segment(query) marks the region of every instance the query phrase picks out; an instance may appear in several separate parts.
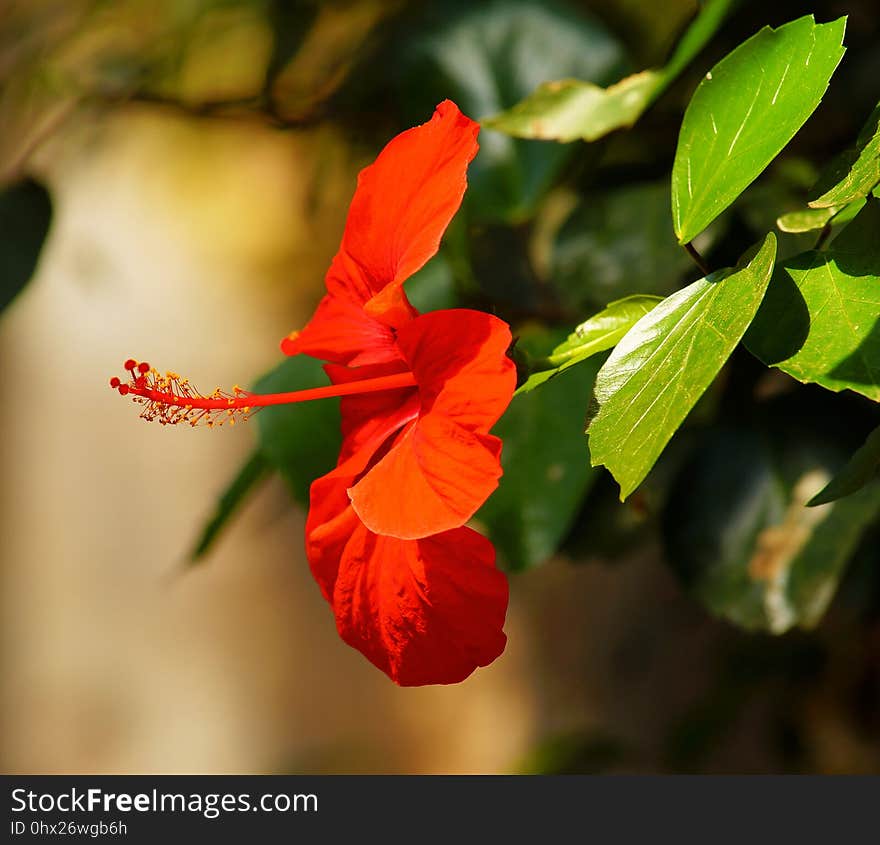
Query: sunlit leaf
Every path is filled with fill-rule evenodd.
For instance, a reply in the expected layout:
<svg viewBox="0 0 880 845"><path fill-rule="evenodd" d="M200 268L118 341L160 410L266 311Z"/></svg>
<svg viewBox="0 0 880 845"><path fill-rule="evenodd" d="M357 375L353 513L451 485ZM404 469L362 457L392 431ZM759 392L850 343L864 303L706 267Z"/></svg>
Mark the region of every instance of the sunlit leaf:
<svg viewBox="0 0 880 845"><path fill-rule="evenodd" d="M772 30L767 26L715 65L698 86L684 116L672 173L672 211L675 231L681 243L689 242L712 222L774 159L817 107L844 52L842 42L846 18L818 26L809 15Z"/></svg>
<svg viewBox="0 0 880 845"><path fill-rule="evenodd" d="M778 217L776 223L781 232L799 234L805 234L825 229L827 234L823 234L823 241L827 241L838 233L858 215L866 203L866 199L862 197L856 199L844 206L834 206L827 208L803 208ZM776 258L781 261L800 253L807 246L815 246L815 239L812 243L801 245L800 249L793 248L783 255L781 245ZM793 239L789 247L795 247Z"/></svg>
<svg viewBox="0 0 880 845"><path fill-rule="evenodd" d="M607 88L574 79L566 79L544 83L533 94L510 110L483 121L486 126L516 137L569 142L576 140L593 141L616 129L633 125L653 99L663 79L659 71L647 70L626 78Z"/></svg>
<svg viewBox="0 0 880 845"><path fill-rule="evenodd" d="M854 493L880 477L880 428L876 428L869 436L863 446L856 451L847 463L818 494L807 503L810 507L829 503Z"/></svg>
<svg viewBox="0 0 880 845"><path fill-rule="evenodd" d="M32 180L26 180L0 190L0 312L4 309L26 284L34 273L49 228L52 215L52 206L49 194L43 186Z"/></svg>
<svg viewBox="0 0 880 845"><path fill-rule="evenodd" d="M782 232L791 233L799 233L820 230L831 220L840 208L835 206L821 209L804 209L787 213L777 218L777 226Z"/></svg>
<svg viewBox="0 0 880 845"><path fill-rule="evenodd" d="M748 326L760 304L772 272L776 246L775 236L770 232L747 264L708 275L664 300L636 323L618 344L600 371L595 384L595 409L587 432L593 465L605 465L621 486L621 500L625 499L645 477L680 424L721 369Z"/></svg>
<svg viewBox="0 0 880 845"><path fill-rule="evenodd" d="M594 315L576 328L563 343L559 344L542 363L547 364L549 368L533 373L516 393L527 393L569 368L596 354L612 348L640 318L646 314L661 301L660 297L636 295L611 303L602 311Z"/></svg>
<svg viewBox="0 0 880 845"><path fill-rule="evenodd" d="M745 339L748 349L765 363L777 367L800 381L816 383L835 391L849 389L880 401L880 237L880 201L871 200L853 221L832 242L827 251L810 251L786 260L778 266L763 304Z"/></svg>
<svg viewBox="0 0 880 845"><path fill-rule="evenodd" d="M820 208L843 205L859 198L865 197L880 180L880 104L878 104L861 130L857 139L855 147L839 155L821 175L813 190L814 199L809 202L811 207Z"/></svg>
<svg viewBox="0 0 880 845"><path fill-rule="evenodd" d="M497 0L493 2L443 4L442 22L434 28L415 34L402 56L395 56L414 115L421 115L446 96L454 99L465 113L479 120L513 106L547 79L574 77L600 85L608 84L628 70L621 45L601 23L565 3L540 0ZM480 135L481 150L468 172L469 187L465 202L473 218L481 222L520 221L529 217L573 151L568 148L520 140L486 129Z"/></svg>
<svg viewBox="0 0 880 845"><path fill-rule="evenodd" d="M334 468L341 442L338 399L323 400L263 408L256 416L260 448L265 458L284 477L297 501L308 506L310 482ZM287 392L328 384L321 362L304 355L287 358L257 382L253 391L260 393Z"/></svg>
<svg viewBox="0 0 880 845"><path fill-rule="evenodd" d="M631 126L651 103L659 96L697 54L716 31L733 0L709 0L683 37L667 66L661 69L651 69L629 76L606 88L578 79L563 79L544 83L528 97L509 110L484 120L485 125L516 137L570 142L577 139L593 141L616 129Z"/></svg>
<svg viewBox="0 0 880 845"><path fill-rule="evenodd" d="M571 526L589 486L597 473L591 466L581 431L591 390L600 361L594 359L585 362L531 394L518 396L493 430L504 442L502 461L504 472L499 487L478 513L476 519L486 527L506 563L511 569L520 570L539 564L555 553Z"/></svg>

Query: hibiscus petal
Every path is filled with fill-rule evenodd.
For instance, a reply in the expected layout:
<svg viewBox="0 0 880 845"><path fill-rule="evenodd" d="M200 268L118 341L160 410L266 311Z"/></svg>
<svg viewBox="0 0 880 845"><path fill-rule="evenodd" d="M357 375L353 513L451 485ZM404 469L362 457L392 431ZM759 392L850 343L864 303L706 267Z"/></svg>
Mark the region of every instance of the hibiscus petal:
<svg viewBox="0 0 880 845"><path fill-rule="evenodd" d="M340 408L343 441L339 461L347 460L354 453L366 447L378 449L387 438L417 417L420 405L418 392L415 386L401 389L342 397ZM396 363L354 368L347 368L328 365L324 368L334 385L389 375L406 370L406 364L401 361Z"/></svg>
<svg viewBox="0 0 880 845"><path fill-rule="evenodd" d="M339 484L337 479L325 476L313 482L311 489L312 501L306 531L306 553L312 573L326 599L332 602L332 594L337 578L339 562L345 547L355 530L362 524L350 505L346 493L346 484Z"/></svg>
<svg viewBox="0 0 880 845"><path fill-rule="evenodd" d="M351 204L341 246L326 277L327 292L348 297L363 306L390 285L398 287L436 253L443 233L459 207L466 187L466 168L478 150L477 137L479 125L462 114L454 103L447 100L438 105L430 121L401 133L389 142L372 164L360 173L356 192ZM399 325L402 300L390 290L367 310L392 325Z"/></svg>
<svg viewBox="0 0 880 845"><path fill-rule="evenodd" d="M401 686L459 683L480 666L488 665L503 652L506 642L503 627L508 600L507 578L494 567L495 552L490 542L469 528L461 528L421 540L403 540L376 535L361 525L355 529L341 559L332 601L340 636Z"/></svg>
<svg viewBox="0 0 880 845"><path fill-rule="evenodd" d="M307 557L313 574L327 600L331 602L341 556L354 531L361 523L350 504L347 491L353 480L364 468L371 455L367 450L363 450L340 464L332 471L314 481L310 488L310 504L305 533Z"/></svg>
<svg viewBox="0 0 880 845"><path fill-rule="evenodd" d="M417 415L419 398L413 388L405 390L343 398L342 403L344 440L336 468L313 482L310 488L310 504L306 527L306 551L313 573L328 601L335 582L339 559L346 543L360 521L351 506L348 489L390 437ZM352 381L355 371L330 365L325 368L334 383ZM367 377L387 374L394 366L382 365L364 369Z"/></svg>
<svg viewBox="0 0 880 845"><path fill-rule="evenodd" d="M441 414L455 420L460 425L471 430L487 432L501 416L511 401L516 383L516 367L506 353L512 340L508 325L494 316L473 310L451 309L424 314L402 327L397 336L399 348L414 374L419 387L423 416L429 413Z"/></svg>
<svg viewBox="0 0 880 845"><path fill-rule="evenodd" d="M393 537L414 539L458 527L468 520L496 488L501 474L499 440L486 434L509 404L516 384L515 366L506 353L511 341L508 325L490 315L470 310L448 310L419 316L398 331L398 343L417 380L420 406L418 421L400 436L388 452L349 490L353 507L370 530Z"/></svg>
<svg viewBox="0 0 880 845"><path fill-rule="evenodd" d="M306 354L324 360L347 366L358 366L400 360L400 354L392 331L388 326L365 313L361 306L343 297L325 294L311 319L304 329L283 339L281 343L281 351L288 355Z"/></svg>
<svg viewBox="0 0 880 845"><path fill-rule="evenodd" d="M353 508L368 528L377 533L403 539L416 539L461 526L471 517L495 489L502 473L499 460L501 441L495 437L470 431L441 415L432 414L419 420L402 434L392 447L349 491Z"/></svg>

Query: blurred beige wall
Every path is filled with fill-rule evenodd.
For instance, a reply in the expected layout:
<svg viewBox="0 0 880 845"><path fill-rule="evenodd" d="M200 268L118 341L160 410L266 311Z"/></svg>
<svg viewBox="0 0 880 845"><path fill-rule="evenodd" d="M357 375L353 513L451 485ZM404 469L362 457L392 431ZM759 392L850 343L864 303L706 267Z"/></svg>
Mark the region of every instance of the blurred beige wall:
<svg viewBox="0 0 880 845"><path fill-rule="evenodd" d="M333 129L283 134L242 121L187 119L165 111L132 108L110 117L86 116L40 153L37 166L52 187L57 213L35 280L0 322L4 411L0 421L2 472L2 761L6 772L257 772L306 769L382 771L505 771L519 760L531 742L535 703L524 681L522 639L514 635L506 656L457 687L401 690L338 639L331 615L310 576L302 550L303 519L277 480L267 485L236 520L202 568L180 575L181 562L219 493L253 445L250 430L169 430L137 420L137 410L106 387L128 355L183 373L204 389L248 382L279 359L278 339L308 319L336 245L360 164ZM514 605L507 633L519 625Z"/></svg>

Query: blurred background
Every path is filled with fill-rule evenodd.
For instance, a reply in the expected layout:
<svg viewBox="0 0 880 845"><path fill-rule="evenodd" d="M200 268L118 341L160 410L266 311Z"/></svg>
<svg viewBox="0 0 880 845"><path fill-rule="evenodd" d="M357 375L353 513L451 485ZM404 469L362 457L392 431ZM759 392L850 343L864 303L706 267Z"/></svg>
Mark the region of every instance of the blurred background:
<svg viewBox="0 0 880 845"><path fill-rule="evenodd" d="M491 534L512 582L506 653L458 686L400 689L340 640L303 555L303 494L336 436L332 403L307 421L264 415L231 431L167 430L146 423L106 385L128 356L183 373L204 390L254 382L263 374L297 385L306 375L279 368L279 339L308 320L341 235L357 173L396 132L427 119L446 96L477 120L509 108L546 80L574 77L605 85L664 61L699 7L693 0L418 2L271 0L0 0L0 305L2 499L0 757L4 773L265 772L880 772L880 587L877 514L869 514L821 573L822 607L776 619L754 568L762 530L797 523L804 471L832 473L879 421L875 403L798 385L739 350L636 497L622 506L605 471L591 470L581 431L596 366L582 365L513 407L504 421L506 481L476 522ZM511 322L524 343L544 348L606 302L634 292L666 294L699 275L671 232L668 179L681 115L698 80L719 58L755 31L812 12L822 22L848 13L847 54L820 109L785 153L699 243L714 267L729 264L783 213L802 206L819 167L851 142L880 96L880 21L873 1L743 3L731 5L707 47L636 127L589 144L516 141L484 128L466 199L437 256L412 282L414 300L425 310L460 303L493 311ZM789 255L813 243L793 234L781 240Z"/></svg>

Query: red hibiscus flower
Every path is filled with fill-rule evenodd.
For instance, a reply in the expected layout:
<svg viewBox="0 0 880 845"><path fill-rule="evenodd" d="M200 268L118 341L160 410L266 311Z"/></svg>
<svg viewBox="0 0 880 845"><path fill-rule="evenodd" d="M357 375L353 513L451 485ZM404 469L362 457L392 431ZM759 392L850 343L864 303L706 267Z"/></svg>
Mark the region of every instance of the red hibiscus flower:
<svg viewBox="0 0 880 845"><path fill-rule="evenodd" d="M240 390L201 396L175 374L160 375L145 364L125 362L131 374L128 385L112 379L111 385L146 405L142 416L165 423L222 423L262 406L341 395L343 443L337 467L311 486L306 545L311 569L333 610L340 635L399 684L454 683L495 659L506 645L503 627L508 597L506 578L495 567L492 543L464 525L498 485L501 441L488 432L512 400L516 369L506 353L512 339L507 325L490 315L464 309L419 315L406 298L402 284L433 255L466 190L466 167L476 153L478 126L448 101L439 105L431 121L396 136L360 175L341 246L326 276L327 292L307 326L281 342L286 354L307 354L325 360L332 386L288 394L256 395Z"/></svg>
<svg viewBox="0 0 880 845"><path fill-rule="evenodd" d="M515 385L515 369L505 354L511 339L506 325L492 316L468 310L449 310L415 317L398 330L396 342L402 363L415 376L416 386L342 399L343 441L338 468L312 484L306 534L307 555L315 578L333 608L340 636L401 685L458 682L503 652L506 639L502 631L508 598L506 577L494 567L494 548L483 536L463 526L498 483L501 441L487 432L508 405ZM388 365L373 365L361 368L326 367L332 379L340 383Z"/></svg>
<svg viewBox="0 0 880 845"><path fill-rule="evenodd" d="M466 187L466 167L476 153L478 127L448 101L440 104L430 122L398 135L360 175L340 248L326 277L327 292L307 327L282 341L282 350L289 354L305 353L342 365L325 367L333 383L341 384L406 372L414 374L415 386L342 399L343 444L337 469L312 484L307 529L307 554L314 574L333 610L340 635L400 684L452 683L494 660L505 647L503 626L508 596L506 578L494 568L494 549L486 539L463 525L494 490L500 476L500 440L487 432L510 403L515 385L515 367L506 355L511 339L507 325L488 314L458 309L419 316L405 297L402 284L436 253L442 235L460 204Z"/></svg>

